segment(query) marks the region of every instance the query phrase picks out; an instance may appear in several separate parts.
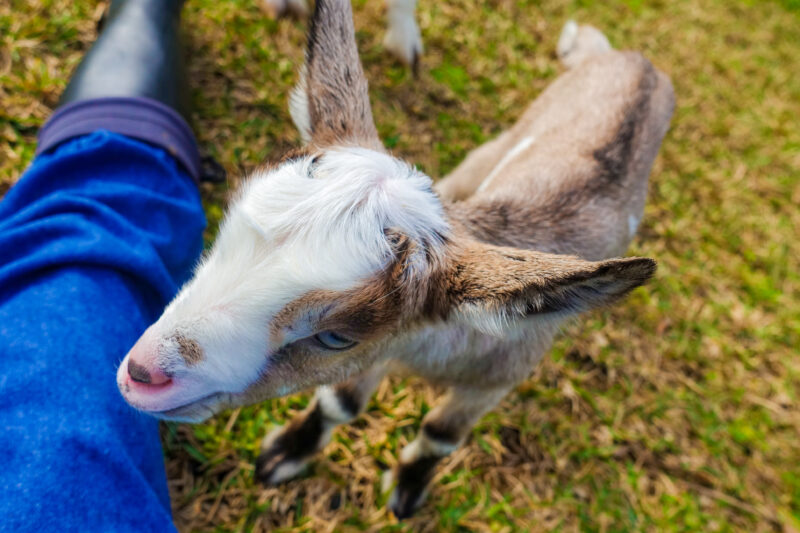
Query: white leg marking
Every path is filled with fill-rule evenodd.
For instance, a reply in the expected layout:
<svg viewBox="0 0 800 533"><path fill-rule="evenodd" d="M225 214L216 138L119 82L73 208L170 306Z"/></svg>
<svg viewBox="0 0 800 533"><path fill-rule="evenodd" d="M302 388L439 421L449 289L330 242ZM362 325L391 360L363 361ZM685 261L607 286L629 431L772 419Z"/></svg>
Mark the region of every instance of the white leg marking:
<svg viewBox="0 0 800 533"><path fill-rule="evenodd" d="M501 160L479 186L476 192L482 192L490 183L503 169L511 160L532 145L535 140L534 136L526 136L519 141Z"/></svg>
<svg viewBox="0 0 800 533"><path fill-rule="evenodd" d="M272 473L268 482L270 484L276 485L296 477L305 469L307 462L295 461L286 461L288 462L281 463Z"/></svg>
<svg viewBox="0 0 800 533"><path fill-rule="evenodd" d="M353 414L349 412L342 407L338 397L334 389L328 386L322 386L317 389L316 396L325 419L326 427L331 421L335 424L339 424L347 422L353 418Z"/></svg>
<svg viewBox="0 0 800 533"><path fill-rule="evenodd" d="M387 0L388 14L388 29L383 43L385 48L407 65L412 65L416 58L422 54L423 48L420 31L414 16L416 0Z"/></svg>
<svg viewBox="0 0 800 533"><path fill-rule="evenodd" d="M277 438L278 438L285 428L285 426L280 426L275 428L266 435L262 441L261 448L261 452L268 450L273 444Z"/></svg>
<svg viewBox="0 0 800 533"><path fill-rule="evenodd" d="M415 440L408 445L401 451L400 458L401 463L410 463L424 457L443 457L448 455L458 448L458 444L449 443L440 441L433 440L421 433Z"/></svg>

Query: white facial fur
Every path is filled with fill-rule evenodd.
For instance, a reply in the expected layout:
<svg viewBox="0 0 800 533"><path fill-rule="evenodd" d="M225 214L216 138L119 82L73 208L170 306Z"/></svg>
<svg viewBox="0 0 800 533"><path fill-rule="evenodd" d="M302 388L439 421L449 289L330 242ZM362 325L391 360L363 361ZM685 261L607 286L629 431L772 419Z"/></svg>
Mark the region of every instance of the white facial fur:
<svg viewBox="0 0 800 533"><path fill-rule="evenodd" d="M169 410L213 393L243 391L268 369L270 355L286 344L315 334L307 315L292 327L289 335L279 340L270 338L269 325L275 314L304 293L317 289L340 291L349 289L381 269L393 253L384 231L389 228L403 232L408 237L434 243L449 232L438 197L431 190L431 179L389 155L365 149L348 147L329 150L317 157L303 157L252 177L244 186L223 223L213 249L198 268L194 277L183 289L147 333L161 368L174 378L176 392L145 408L151 411ZM187 366L172 338L178 334L197 343L204 353L201 362Z"/></svg>

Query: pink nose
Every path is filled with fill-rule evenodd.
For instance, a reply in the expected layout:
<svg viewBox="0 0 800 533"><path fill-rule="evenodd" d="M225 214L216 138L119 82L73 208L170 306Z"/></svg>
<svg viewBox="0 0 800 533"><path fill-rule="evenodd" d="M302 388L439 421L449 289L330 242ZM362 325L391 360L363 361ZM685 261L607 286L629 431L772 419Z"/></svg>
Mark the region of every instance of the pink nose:
<svg viewBox="0 0 800 533"><path fill-rule="evenodd" d="M130 351L128 355L128 363L127 367L128 373L132 381L155 386L164 385L170 382L171 378L158 367L153 360L152 356L149 356L148 351L143 347L144 341L144 335Z"/></svg>

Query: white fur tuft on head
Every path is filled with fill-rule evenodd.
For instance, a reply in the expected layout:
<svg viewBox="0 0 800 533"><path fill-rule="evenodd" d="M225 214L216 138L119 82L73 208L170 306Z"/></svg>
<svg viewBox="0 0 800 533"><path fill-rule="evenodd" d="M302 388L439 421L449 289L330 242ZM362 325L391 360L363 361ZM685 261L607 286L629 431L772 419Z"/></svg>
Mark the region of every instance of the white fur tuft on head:
<svg viewBox="0 0 800 533"><path fill-rule="evenodd" d="M321 260L321 264L302 266L328 273L317 281L321 287L335 288L338 284L371 274L383 265L393 252L386 229L398 230L414 241L435 248L450 231L441 203L431 187L431 179L402 161L383 153L356 147L341 147L327 151L317 158L305 157L282 166L266 175L253 178L244 186L241 198L233 207L233 213L240 212L267 241L286 249L302 248Z"/></svg>

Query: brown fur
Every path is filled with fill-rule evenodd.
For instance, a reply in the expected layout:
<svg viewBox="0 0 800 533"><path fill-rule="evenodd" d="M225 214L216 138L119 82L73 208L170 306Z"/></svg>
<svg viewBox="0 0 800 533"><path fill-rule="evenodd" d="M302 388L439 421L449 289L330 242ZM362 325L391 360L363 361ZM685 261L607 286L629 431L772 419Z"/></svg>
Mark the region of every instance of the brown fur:
<svg viewBox="0 0 800 533"><path fill-rule="evenodd" d="M623 254L631 237L628 231L628 215L640 216L646 194L649 171L668 124L675 102L670 81L638 53L612 51L594 57L558 78L530 107L509 131L471 153L450 175L436 185L443 198L453 201L445 208L455 223L482 242L562 254L574 254L590 261ZM509 151L527 136L535 139L528 148L503 165L502 170L483 191L474 192Z"/></svg>
<svg viewBox="0 0 800 533"><path fill-rule="evenodd" d="M176 335L172 338L178 345L178 352L189 367L197 364L203 360L203 350L197 342L182 335Z"/></svg>
<svg viewBox="0 0 800 533"><path fill-rule="evenodd" d="M343 292L323 290L313 290L291 302L280 311L270 325L271 339L282 339L284 331L297 321L303 313L309 309L325 308L329 309L315 325L315 330L322 331L330 330L338 332L354 340L364 340L380 336L389 327L393 326L400 318L399 312L401 305L400 299L392 291L387 280L379 278L360 285L356 288Z"/></svg>
<svg viewBox="0 0 800 533"><path fill-rule="evenodd" d="M655 263L650 259L634 258L604 262L588 262L572 256L548 254L515 248L493 246L465 239L458 248L449 254L452 258L431 284L432 289L425 309L432 315L445 318L451 310L456 309L465 304L478 304L495 309L505 309L512 314L517 313L526 315L556 311L556 307L564 307L566 294L597 285L601 278L612 278L622 285L617 290L620 296L648 279L655 270Z"/></svg>
<svg viewBox="0 0 800 533"><path fill-rule="evenodd" d="M286 147L285 151L277 152L281 154L278 158L270 158L263 161L256 169L253 173L256 174L265 175L276 169L281 165L295 159L309 156L313 152L308 146L300 147L292 147Z"/></svg>
<svg viewBox="0 0 800 533"><path fill-rule="evenodd" d="M375 128L369 99L367 83L361 66L355 41L351 7L349 2L327 0L316 2L309 31L304 76L311 130L312 145L323 147L344 143L355 143L383 150Z"/></svg>

